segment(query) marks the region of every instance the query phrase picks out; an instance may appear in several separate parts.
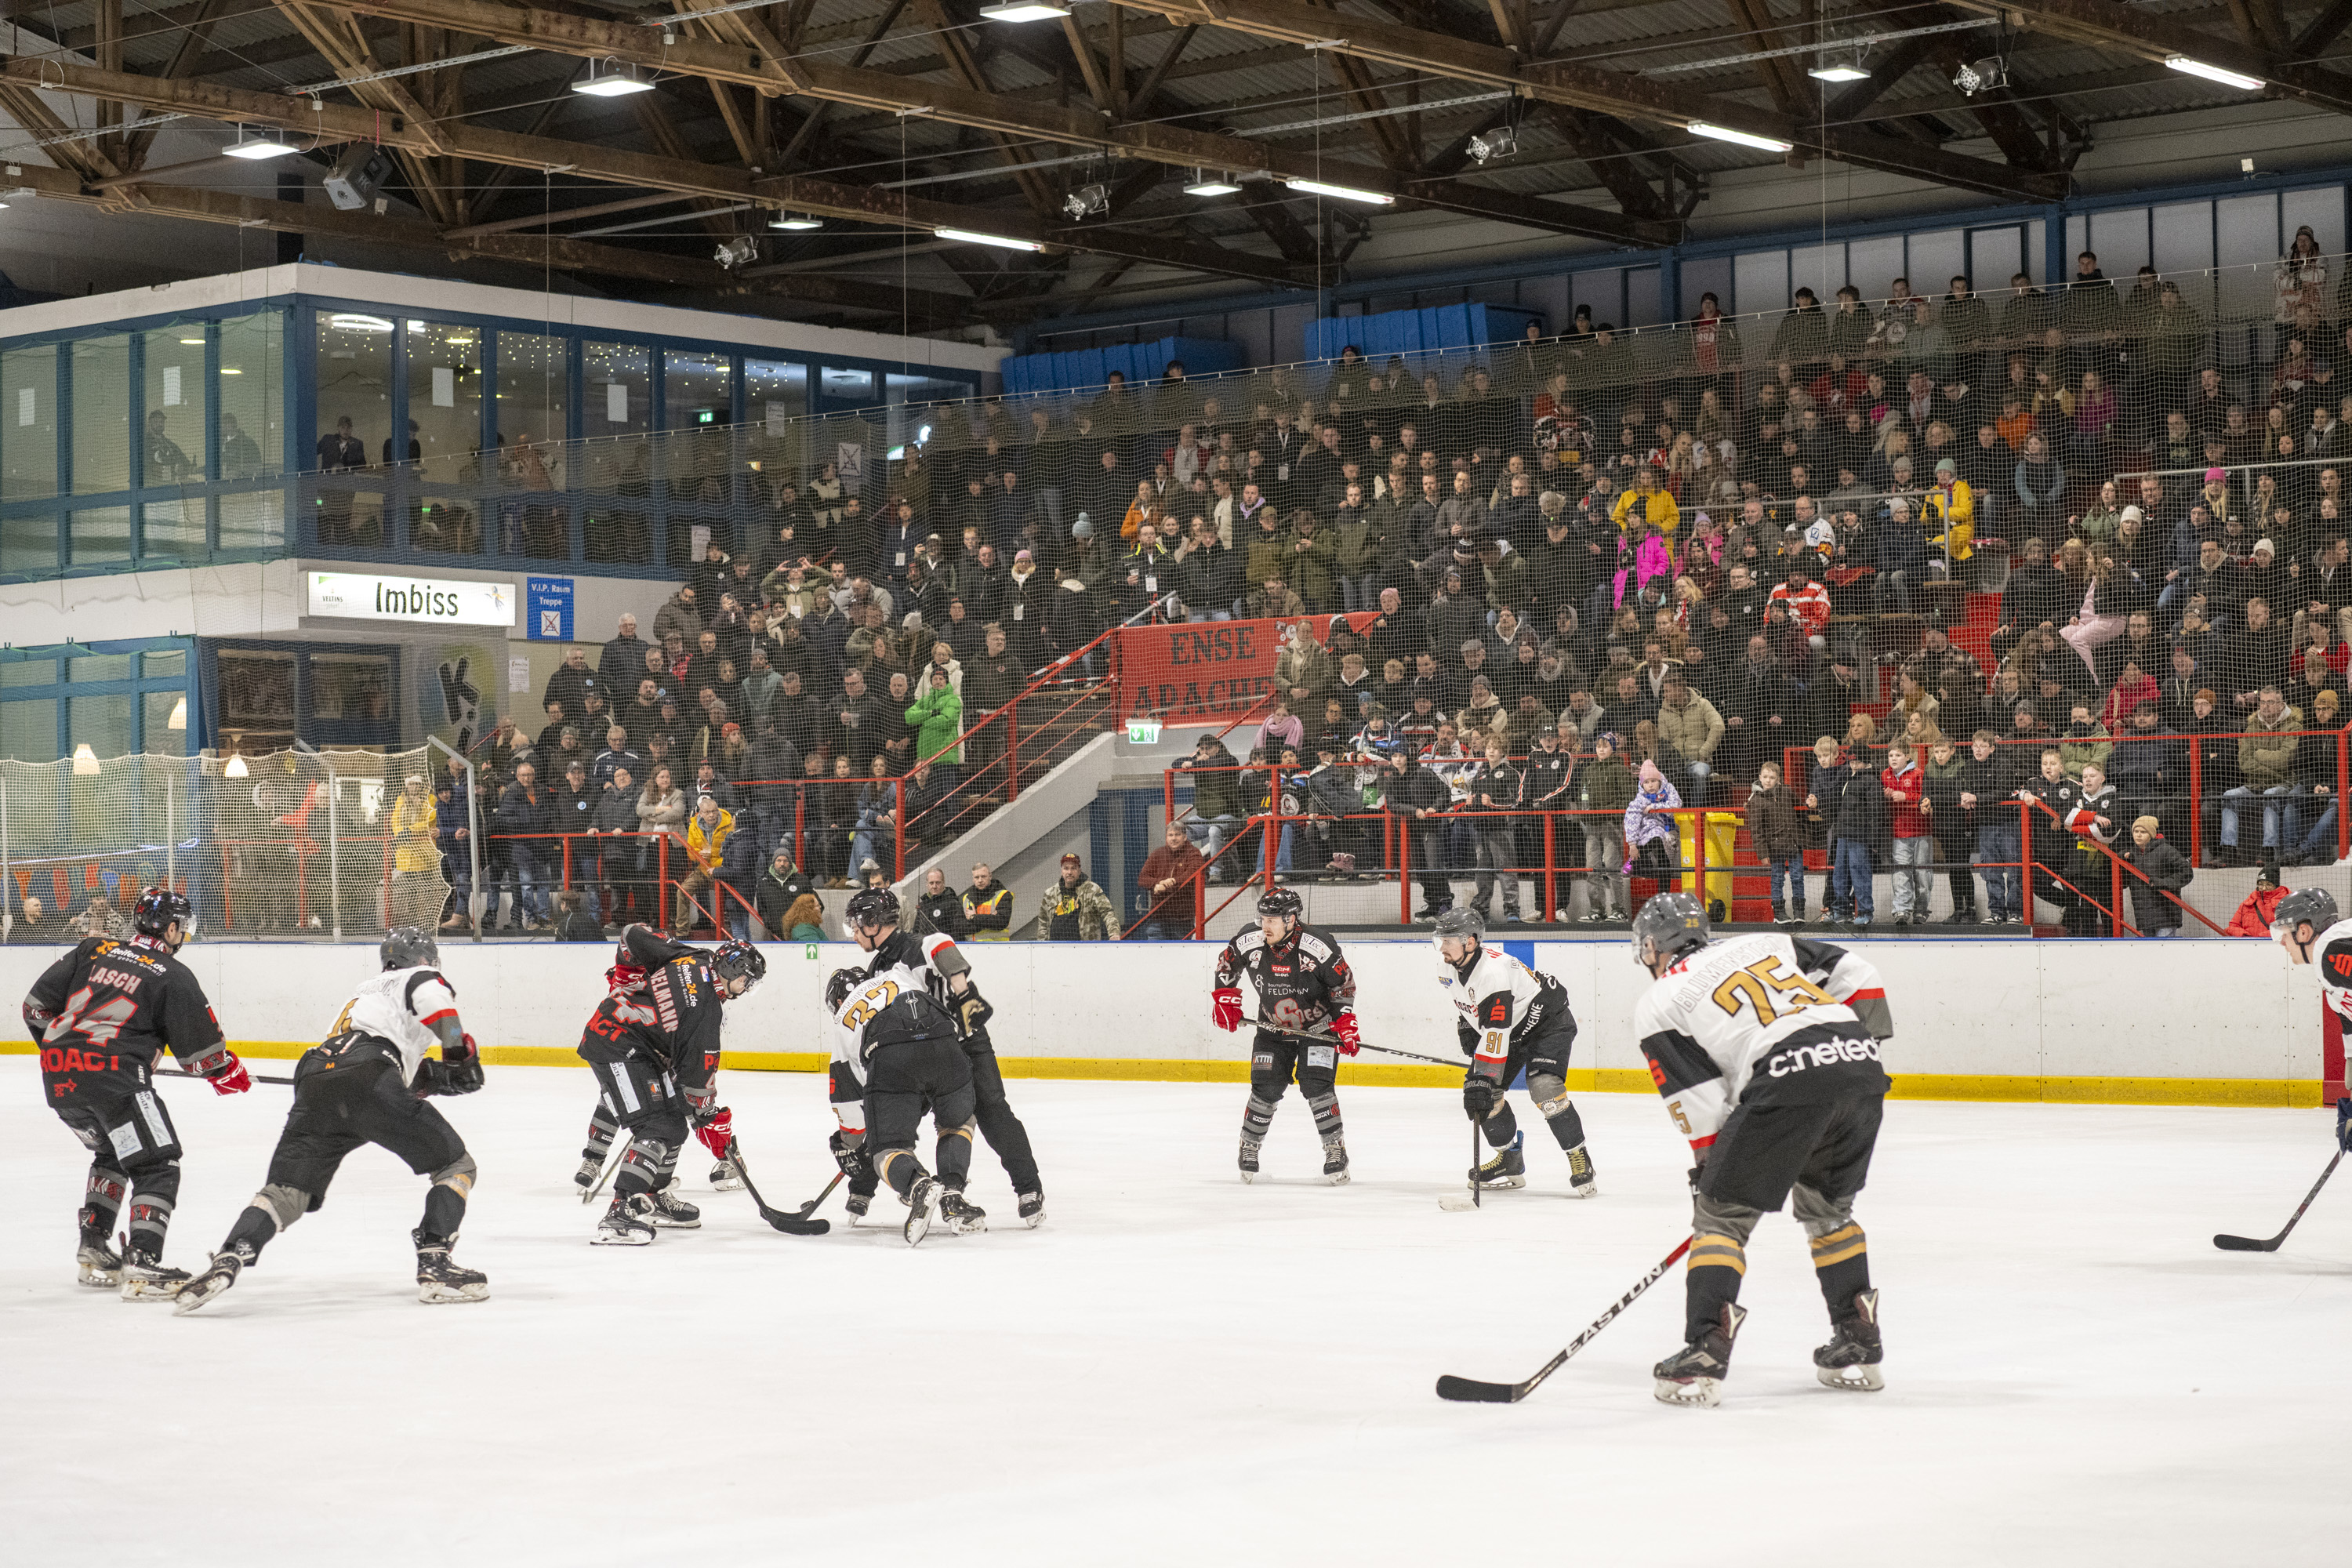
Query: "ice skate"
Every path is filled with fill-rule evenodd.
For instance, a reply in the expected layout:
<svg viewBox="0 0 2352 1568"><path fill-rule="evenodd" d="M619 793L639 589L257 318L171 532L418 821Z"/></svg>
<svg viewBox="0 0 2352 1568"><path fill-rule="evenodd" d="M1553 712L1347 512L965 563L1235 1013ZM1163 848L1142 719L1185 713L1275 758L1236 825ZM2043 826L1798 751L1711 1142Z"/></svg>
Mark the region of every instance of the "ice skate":
<svg viewBox="0 0 2352 1568"><path fill-rule="evenodd" d="M131 1247L125 1252L120 1279L121 1299L127 1301L138 1300L157 1301L173 1300L190 1278L187 1271L162 1265L159 1259Z"/></svg>
<svg viewBox="0 0 2352 1568"><path fill-rule="evenodd" d="M455 1238L432 1236L419 1230L412 1233L417 1254L418 1300L429 1305L485 1300L488 1295L487 1275L456 1264L451 1255Z"/></svg>
<svg viewBox="0 0 2352 1568"><path fill-rule="evenodd" d="M1832 1341L1812 1352L1819 1382L1826 1387L1854 1392L1879 1392L1885 1385L1880 1365L1883 1359L1883 1346L1877 1319L1879 1291L1873 1289L1860 1292L1853 1298L1857 1316L1833 1323Z"/></svg>
<svg viewBox="0 0 2352 1568"><path fill-rule="evenodd" d="M1708 1328L1679 1352L1654 1366L1654 1395L1659 1402L1678 1406L1713 1408L1720 1404L1719 1387L1727 1372L1732 1344L1747 1312L1735 1304L1725 1304L1720 1323Z"/></svg>
<svg viewBox="0 0 2352 1568"><path fill-rule="evenodd" d="M1470 1173L1470 1179L1484 1190L1496 1190L1521 1188L1526 1185L1523 1149L1524 1133L1515 1133L1509 1145L1494 1152L1490 1157Z"/></svg>
<svg viewBox="0 0 2352 1568"><path fill-rule="evenodd" d="M864 1217L869 1211L873 1194L858 1193L853 1190L845 1197L845 1205L852 1221Z"/></svg>
<svg viewBox="0 0 2352 1568"><path fill-rule="evenodd" d="M75 1259L79 1267L78 1281L84 1287L110 1289L119 1289L121 1281L122 1258L100 1237L94 1239L85 1238L78 1249Z"/></svg>
<svg viewBox="0 0 2352 1568"><path fill-rule="evenodd" d="M1241 1179L1245 1183L1254 1183L1260 1170L1259 1154L1263 1141L1245 1132L1240 1142L1238 1162Z"/></svg>
<svg viewBox="0 0 2352 1568"><path fill-rule="evenodd" d="M1597 1177L1586 1147L1580 1143L1567 1152L1570 1169L1571 1187L1569 1194L1571 1198L1583 1199L1598 1195Z"/></svg>
<svg viewBox="0 0 2352 1568"><path fill-rule="evenodd" d="M655 1227L650 1217L653 1200L645 1193L630 1195L616 1193L591 1240L594 1246L643 1246L650 1244L655 1238Z"/></svg>
<svg viewBox="0 0 2352 1568"><path fill-rule="evenodd" d="M1325 1158L1322 1173L1327 1182L1336 1186L1345 1184L1349 1181L1348 1154L1342 1138L1336 1135L1324 1140L1323 1146Z"/></svg>
<svg viewBox="0 0 2352 1568"><path fill-rule="evenodd" d="M602 1176L604 1166L603 1158L584 1158L573 1179L584 1203L593 1194Z"/></svg>
<svg viewBox="0 0 2352 1568"><path fill-rule="evenodd" d="M173 1300L174 1315L186 1315L199 1310L236 1284L246 1260L236 1249L230 1248L214 1256L208 1267L183 1286Z"/></svg>
<svg viewBox="0 0 2352 1568"><path fill-rule="evenodd" d="M984 1232L987 1227L985 1211L969 1203L959 1190L942 1188L939 1205L939 1215L950 1233L961 1235Z"/></svg>
<svg viewBox="0 0 2352 1568"><path fill-rule="evenodd" d="M709 1179L713 1190L719 1192L732 1192L744 1190L744 1183L732 1160L722 1160L713 1166Z"/></svg>
<svg viewBox="0 0 2352 1568"><path fill-rule="evenodd" d="M1025 1227L1034 1228L1044 1223L1045 1216L1042 1193L1034 1191L1018 1194L1018 1216Z"/></svg>
<svg viewBox="0 0 2352 1568"><path fill-rule="evenodd" d="M919 1245L928 1234L933 1221L935 1209L941 1194L937 1183L929 1176L918 1176L907 1196L909 1213L902 1227L902 1235L909 1246Z"/></svg>
<svg viewBox="0 0 2352 1568"><path fill-rule="evenodd" d="M649 1194L650 1208L644 1216L652 1226L664 1228L698 1228L701 1223L699 1209L675 1195L675 1177L668 1183Z"/></svg>

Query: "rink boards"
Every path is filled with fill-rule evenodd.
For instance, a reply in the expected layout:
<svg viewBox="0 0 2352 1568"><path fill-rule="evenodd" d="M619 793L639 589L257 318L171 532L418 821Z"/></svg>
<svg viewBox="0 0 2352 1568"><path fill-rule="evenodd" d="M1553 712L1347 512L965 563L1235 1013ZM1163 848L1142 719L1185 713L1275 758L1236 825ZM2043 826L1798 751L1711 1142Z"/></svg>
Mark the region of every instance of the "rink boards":
<svg viewBox="0 0 2352 1568"><path fill-rule="evenodd" d="M2289 967L2278 948L2264 942L1916 942L1858 943L1885 975L1897 1029L1885 1055L1899 1095L1914 1098L2310 1107L2323 1102L2323 1080L2342 1079L2341 1047L2324 1042L2315 972ZM1191 943L1053 944L972 943L976 977L997 1011L991 1028L1008 1075L1027 1077L1238 1081L1247 1077L1246 1035L1223 1035L1207 1021L1215 947ZM572 1064L582 1024L603 993L605 944L459 943L442 949L467 1026L494 1063ZM373 963L373 946L197 942L184 951L236 1047L254 1057L293 1057L324 1033L349 988ZM1580 1026L1571 1089L1649 1093L1652 1084L1628 1026L1642 979L1622 940L1501 942L1565 986ZM769 944L770 976L727 1025L729 1067L818 1071L828 1048L818 1029L824 977L860 955L848 944ZM1428 940L1348 940L1366 1039L1434 1057L1457 1051ZM1342 1079L1363 1083L1438 1084L1457 1075L1365 1053ZM59 949L0 947L0 989L18 998ZM30 1051L21 1036L0 1050Z"/></svg>

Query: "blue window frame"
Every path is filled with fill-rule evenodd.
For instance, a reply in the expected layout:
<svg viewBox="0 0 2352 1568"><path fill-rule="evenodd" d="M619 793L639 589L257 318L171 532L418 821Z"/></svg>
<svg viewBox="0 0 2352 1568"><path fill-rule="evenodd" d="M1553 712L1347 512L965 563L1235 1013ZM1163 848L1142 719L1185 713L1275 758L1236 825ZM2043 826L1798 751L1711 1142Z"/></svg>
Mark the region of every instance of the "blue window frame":
<svg viewBox="0 0 2352 1568"><path fill-rule="evenodd" d="M184 754L200 748L206 731L201 687L194 680L196 638L169 637L0 649L0 759L43 763L72 756L79 745L89 744L97 759L143 752Z"/></svg>

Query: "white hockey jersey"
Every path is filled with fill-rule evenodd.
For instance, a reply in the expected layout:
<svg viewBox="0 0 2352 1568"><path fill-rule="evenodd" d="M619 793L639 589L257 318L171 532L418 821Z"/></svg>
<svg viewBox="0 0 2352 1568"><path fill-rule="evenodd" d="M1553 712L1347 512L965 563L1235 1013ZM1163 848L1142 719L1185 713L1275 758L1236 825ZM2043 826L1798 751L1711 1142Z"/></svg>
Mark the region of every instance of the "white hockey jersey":
<svg viewBox="0 0 2352 1568"><path fill-rule="evenodd" d="M1514 1047L1541 1034L1550 1036L1564 1031L1568 1043L1573 1040L1577 1026L1559 983L1491 944L1483 944L1466 977L1439 956L1440 984L1456 1013L1461 1046L1489 1076L1499 1076ZM1568 1044L1559 1047L1564 1059Z"/></svg>
<svg viewBox="0 0 2352 1568"><path fill-rule="evenodd" d="M2311 962L2318 970L2324 1003L2342 1019L2352 1025L2352 919L2339 921L2316 935L2313 942Z"/></svg>
<svg viewBox="0 0 2352 1568"><path fill-rule="evenodd" d="M441 1040L433 1026L437 1020L456 1015L454 990L437 970L421 966L383 972L362 983L336 1019L330 1037L363 1034L389 1044L397 1053L404 1084L412 1084L425 1050Z"/></svg>
<svg viewBox="0 0 2352 1568"><path fill-rule="evenodd" d="M1780 933L1758 933L1716 942L1691 953L1653 984L1635 1005L1635 1033L1667 1109L1695 1151L1708 1148L1734 1110L1745 1103L1805 1104L1888 1088L1878 1043L1893 1033L1884 987L1874 967L1851 951Z"/></svg>
<svg viewBox="0 0 2352 1568"><path fill-rule="evenodd" d="M947 978L970 968L952 939L937 932L918 937L901 930L878 947L862 979L832 1012L828 1027L832 1062L829 1098L844 1128L855 1131L864 1126L862 1102L868 1060L874 1048L901 1040L936 1037L942 1028L951 1037L958 1032L947 1006Z"/></svg>

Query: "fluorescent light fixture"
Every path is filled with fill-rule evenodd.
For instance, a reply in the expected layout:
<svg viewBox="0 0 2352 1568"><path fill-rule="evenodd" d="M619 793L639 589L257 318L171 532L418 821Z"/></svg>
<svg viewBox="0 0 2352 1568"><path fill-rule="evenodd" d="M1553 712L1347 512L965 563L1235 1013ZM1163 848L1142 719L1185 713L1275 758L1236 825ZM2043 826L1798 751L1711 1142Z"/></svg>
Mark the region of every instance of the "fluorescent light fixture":
<svg viewBox="0 0 2352 1568"><path fill-rule="evenodd" d="M223 151L226 156L255 161L271 159L294 153L299 150L278 139L247 139L241 128L239 140Z"/></svg>
<svg viewBox="0 0 2352 1568"><path fill-rule="evenodd" d="M183 338L177 341L182 346L202 346L205 341L202 336L191 338Z"/></svg>
<svg viewBox="0 0 2352 1568"><path fill-rule="evenodd" d="M184 731L187 729L188 709L186 697L182 696L177 700L169 716L167 726L170 731Z"/></svg>
<svg viewBox="0 0 2352 1568"><path fill-rule="evenodd" d="M572 90L583 94L603 97L615 97L652 90L653 84L637 77L631 68L609 58L592 64L589 76L572 83Z"/></svg>
<svg viewBox="0 0 2352 1568"><path fill-rule="evenodd" d="M768 222L767 226L772 229L795 232L817 230L823 227L822 220L811 215L781 213Z"/></svg>
<svg viewBox="0 0 2352 1568"><path fill-rule="evenodd" d="M219 373L224 375L240 375L244 373L240 367L223 367Z"/></svg>
<svg viewBox="0 0 2352 1568"><path fill-rule="evenodd" d="M385 319L354 312L340 312L329 316L330 326L343 330L373 332L390 332L394 330L393 321Z"/></svg>
<svg viewBox="0 0 2352 1568"><path fill-rule="evenodd" d="M1691 134L1778 153L1784 153L1792 150L1792 143L1701 121L1690 121L1686 127Z"/></svg>
<svg viewBox="0 0 2352 1568"><path fill-rule="evenodd" d="M1239 194L1242 187L1222 173L1213 176L1196 169L1193 179L1182 187L1184 194L1194 196L1206 197Z"/></svg>
<svg viewBox="0 0 2352 1568"><path fill-rule="evenodd" d="M982 7L978 14L987 20L1006 23L1020 23L1065 17L1072 14L1066 6L1046 3L1043 0L1005 0L1001 4Z"/></svg>
<svg viewBox="0 0 2352 1568"><path fill-rule="evenodd" d="M1393 205L1396 199L1392 195L1304 179L1291 178L1283 181L1288 188L1301 193L1379 205Z"/></svg>
<svg viewBox="0 0 2352 1568"><path fill-rule="evenodd" d="M2242 90L2257 90L2264 85L2263 80L2222 68L2185 56L2175 55L2167 58L2163 63L2169 68Z"/></svg>
<svg viewBox="0 0 2352 1568"><path fill-rule="evenodd" d="M939 239L982 245L1026 252L1039 252L1045 247L1040 244L1025 240L950 227L940 227L933 231Z"/></svg>
<svg viewBox="0 0 2352 1568"><path fill-rule="evenodd" d="M1834 62L1824 61L1808 69L1807 76L1825 82L1841 83L1867 79L1870 74L1853 60L1841 60Z"/></svg>

